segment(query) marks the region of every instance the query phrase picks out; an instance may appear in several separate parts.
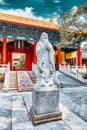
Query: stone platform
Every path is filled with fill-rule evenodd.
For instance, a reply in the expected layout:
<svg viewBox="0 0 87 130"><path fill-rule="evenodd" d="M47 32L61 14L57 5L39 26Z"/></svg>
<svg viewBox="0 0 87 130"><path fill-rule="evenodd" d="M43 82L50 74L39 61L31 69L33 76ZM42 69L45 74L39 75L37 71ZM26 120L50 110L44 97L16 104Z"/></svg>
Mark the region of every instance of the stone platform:
<svg viewBox="0 0 87 130"><path fill-rule="evenodd" d="M36 115L36 114L33 108L31 106L30 110L30 114L31 112L30 116L34 125L36 125L49 122L54 121L61 120L62 118L62 113L60 112L48 113L49 114Z"/></svg>
<svg viewBox="0 0 87 130"><path fill-rule="evenodd" d="M35 125L48 122L52 121L61 120L62 118L62 114L63 113L59 112L59 92L58 88L54 85L50 87L49 85L40 86L39 84L39 89L37 85L35 85L32 90L32 107L30 109L30 116L34 125Z"/></svg>

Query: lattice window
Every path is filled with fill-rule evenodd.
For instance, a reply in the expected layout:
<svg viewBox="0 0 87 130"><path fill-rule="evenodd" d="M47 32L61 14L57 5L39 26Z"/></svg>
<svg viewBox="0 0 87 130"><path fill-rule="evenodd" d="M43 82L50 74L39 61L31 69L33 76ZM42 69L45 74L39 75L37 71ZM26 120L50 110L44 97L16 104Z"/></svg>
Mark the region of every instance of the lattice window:
<svg viewBox="0 0 87 130"><path fill-rule="evenodd" d="M3 34L3 28L4 27L0 26L0 34Z"/></svg>

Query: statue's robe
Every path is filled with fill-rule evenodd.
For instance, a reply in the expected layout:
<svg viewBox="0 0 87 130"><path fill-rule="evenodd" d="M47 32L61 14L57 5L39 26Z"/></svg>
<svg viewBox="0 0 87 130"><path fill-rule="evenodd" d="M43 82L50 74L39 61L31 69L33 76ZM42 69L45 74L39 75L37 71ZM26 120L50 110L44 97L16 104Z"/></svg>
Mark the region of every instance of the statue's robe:
<svg viewBox="0 0 87 130"><path fill-rule="evenodd" d="M45 44L40 41L40 43L39 41L36 48L37 58L37 67L39 71L39 75L38 76L46 78L50 78L52 74L51 74L54 69L55 71L54 60L54 51L52 46L49 41Z"/></svg>

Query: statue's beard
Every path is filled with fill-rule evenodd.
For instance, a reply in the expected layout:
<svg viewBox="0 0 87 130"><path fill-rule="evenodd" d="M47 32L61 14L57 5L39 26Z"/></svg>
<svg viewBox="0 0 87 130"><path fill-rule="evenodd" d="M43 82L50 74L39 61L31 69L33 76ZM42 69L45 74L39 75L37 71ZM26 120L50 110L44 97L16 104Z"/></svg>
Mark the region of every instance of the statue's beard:
<svg viewBox="0 0 87 130"><path fill-rule="evenodd" d="M49 39L42 39L42 41L44 44L50 41L47 40Z"/></svg>
<svg viewBox="0 0 87 130"><path fill-rule="evenodd" d="M47 40L44 44L45 47L48 47L49 46L49 42Z"/></svg>

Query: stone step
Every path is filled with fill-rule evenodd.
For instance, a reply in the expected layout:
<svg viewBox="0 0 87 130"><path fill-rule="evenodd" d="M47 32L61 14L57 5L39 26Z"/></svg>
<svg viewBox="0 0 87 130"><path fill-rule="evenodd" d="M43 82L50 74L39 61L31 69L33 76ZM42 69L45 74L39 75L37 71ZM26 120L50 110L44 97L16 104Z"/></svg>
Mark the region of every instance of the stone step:
<svg viewBox="0 0 87 130"><path fill-rule="evenodd" d="M17 90L17 86L9 86L9 91L10 89Z"/></svg>
<svg viewBox="0 0 87 130"><path fill-rule="evenodd" d="M16 76L12 77L11 75L10 77L10 81L12 79L16 79Z"/></svg>
<svg viewBox="0 0 87 130"><path fill-rule="evenodd" d="M16 84L16 82L10 82L9 85L12 84Z"/></svg>
<svg viewBox="0 0 87 130"><path fill-rule="evenodd" d="M10 76L14 77L15 76L16 78L16 75L14 74L10 74Z"/></svg>
<svg viewBox="0 0 87 130"><path fill-rule="evenodd" d="M9 90L17 90L17 88L13 86L14 87L9 87Z"/></svg>
<svg viewBox="0 0 87 130"><path fill-rule="evenodd" d="M16 78L15 74L14 76L12 76L10 75L11 78Z"/></svg>
<svg viewBox="0 0 87 130"><path fill-rule="evenodd" d="M11 86L16 86L16 84L11 84L8 86L13 87Z"/></svg>
<svg viewBox="0 0 87 130"><path fill-rule="evenodd" d="M12 81L16 80L16 76L15 78L10 77L10 81Z"/></svg>
<svg viewBox="0 0 87 130"><path fill-rule="evenodd" d="M10 81L10 83L16 83L16 80L12 80L14 81Z"/></svg>
<svg viewBox="0 0 87 130"><path fill-rule="evenodd" d="M12 79L17 77L15 76L17 75L10 75L10 76Z"/></svg>
<svg viewBox="0 0 87 130"><path fill-rule="evenodd" d="M15 83L16 79L16 78L12 79L9 81L14 81Z"/></svg>
<svg viewBox="0 0 87 130"><path fill-rule="evenodd" d="M16 73L10 73L11 76L16 76Z"/></svg>
<svg viewBox="0 0 87 130"><path fill-rule="evenodd" d="M9 82L9 84L16 84L16 80L15 82Z"/></svg>
<svg viewBox="0 0 87 130"><path fill-rule="evenodd" d="M10 73L12 76L13 74L16 75L16 73Z"/></svg>
<svg viewBox="0 0 87 130"><path fill-rule="evenodd" d="M9 86L12 85L17 85L17 84L13 82L12 84L10 81Z"/></svg>
<svg viewBox="0 0 87 130"><path fill-rule="evenodd" d="M15 87L17 85L15 84L10 84L9 87Z"/></svg>
<svg viewBox="0 0 87 130"><path fill-rule="evenodd" d="M16 77L12 78L10 75L10 80L12 80L16 79Z"/></svg>
<svg viewBox="0 0 87 130"><path fill-rule="evenodd" d="M17 86L16 82L17 84L16 79L16 72L10 72L10 76L9 80L10 78L9 83L9 90L17 90Z"/></svg>
<svg viewBox="0 0 87 130"><path fill-rule="evenodd" d="M12 80L9 81L11 82L16 82L16 79Z"/></svg>
<svg viewBox="0 0 87 130"><path fill-rule="evenodd" d="M15 81L16 79L15 77L13 80L13 78L9 81Z"/></svg>
<svg viewBox="0 0 87 130"><path fill-rule="evenodd" d="M13 74L12 74L9 75L12 77L16 76L15 77L17 76Z"/></svg>

